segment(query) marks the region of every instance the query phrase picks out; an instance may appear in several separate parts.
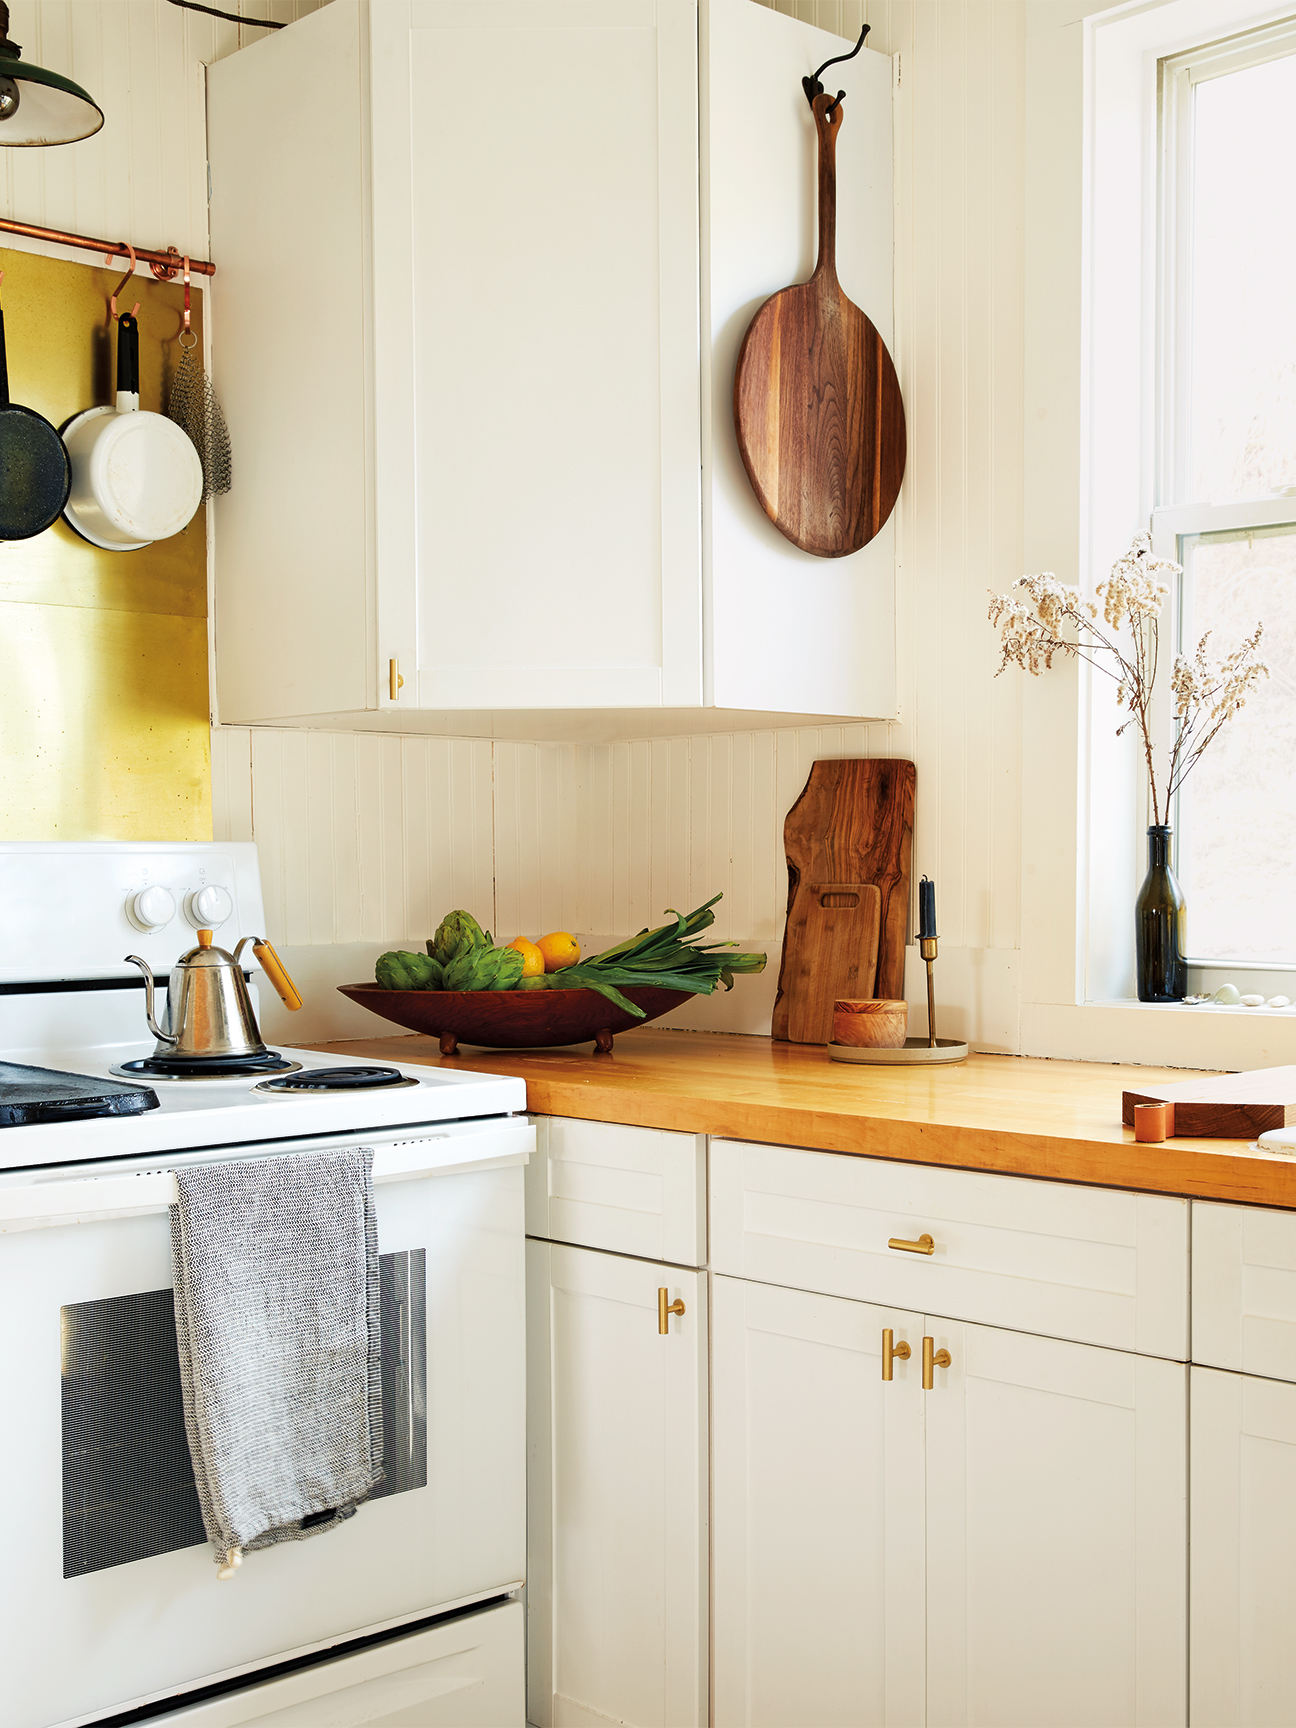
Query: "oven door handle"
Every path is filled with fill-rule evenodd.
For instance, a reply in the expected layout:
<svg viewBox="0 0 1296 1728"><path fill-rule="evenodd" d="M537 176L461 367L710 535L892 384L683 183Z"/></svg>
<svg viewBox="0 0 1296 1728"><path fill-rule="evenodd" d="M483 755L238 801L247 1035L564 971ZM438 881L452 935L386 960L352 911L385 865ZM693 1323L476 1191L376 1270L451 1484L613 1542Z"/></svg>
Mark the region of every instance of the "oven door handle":
<svg viewBox="0 0 1296 1728"><path fill-rule="evenodd" d="M0 1235L36 1228L61 1226L163 1212L177 1200L177 1183L171 1170L161 1169L132 1174L49 1180L24 1186L0 1187ZM534 1123L520 1118L499 1126L458 1134L433 1134L374 1148L373 1180L378 1185L436 1176L524 1165L535 1148L536 1134ZM256 1148L258 1155L265 1156L265 1147Z"/></svg>

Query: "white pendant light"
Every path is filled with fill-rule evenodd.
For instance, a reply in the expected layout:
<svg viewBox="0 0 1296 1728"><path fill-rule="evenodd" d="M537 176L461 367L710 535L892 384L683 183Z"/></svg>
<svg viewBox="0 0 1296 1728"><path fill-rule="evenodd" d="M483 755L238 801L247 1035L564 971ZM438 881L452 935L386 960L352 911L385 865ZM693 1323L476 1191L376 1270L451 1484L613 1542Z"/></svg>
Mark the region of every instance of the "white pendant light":
<svg viewBox="0 0 1296 1728"><path fill-rule="evenodd" d="M21 60L21 48L8 39L9 6L0 0L0 146L45 146L79 141L97 132L104 125L104 115L92 98L68 78Z"/></svg>

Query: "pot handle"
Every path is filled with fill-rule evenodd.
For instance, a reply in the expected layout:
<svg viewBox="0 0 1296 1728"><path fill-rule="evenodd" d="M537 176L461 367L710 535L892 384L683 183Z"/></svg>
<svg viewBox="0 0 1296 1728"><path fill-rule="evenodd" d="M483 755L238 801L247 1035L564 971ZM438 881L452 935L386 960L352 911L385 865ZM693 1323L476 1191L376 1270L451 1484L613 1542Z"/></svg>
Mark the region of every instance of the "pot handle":
<svg viewBox="0 0 1296 1728"><path fill-rule="evenodd" d="M272 946L263 938L253 940L253 950L267 977L288 1010L295 1011L303 1006L302 998Z"/></svg>
<svg viewBox="0 0 1296 1728"><path fill-rule="evenodd" d="M137 411L139 404L139 345L137 320L130 314L123 313L118 322L117 377L117 408L119 412ZM123 395L130 399L123 403Z"/></svg>

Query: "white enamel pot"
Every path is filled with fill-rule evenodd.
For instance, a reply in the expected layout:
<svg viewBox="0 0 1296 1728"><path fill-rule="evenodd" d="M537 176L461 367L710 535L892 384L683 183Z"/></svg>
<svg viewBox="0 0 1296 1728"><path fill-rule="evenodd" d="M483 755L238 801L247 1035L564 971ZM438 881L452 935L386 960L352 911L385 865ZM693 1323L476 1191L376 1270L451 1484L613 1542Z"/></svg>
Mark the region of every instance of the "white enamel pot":
<svg viewBox="0 0 1296 1728"><path fill-rule="evenodd" d="M71 463L71 488L63 516L89 542L109 550L134 550L179 533L189 524L203 497L203 477L200 456L183 430L165 416L139 409L138 325L134 317L125 313L119 319L116 407L95 407L73 418L62 430Z"/></svg>

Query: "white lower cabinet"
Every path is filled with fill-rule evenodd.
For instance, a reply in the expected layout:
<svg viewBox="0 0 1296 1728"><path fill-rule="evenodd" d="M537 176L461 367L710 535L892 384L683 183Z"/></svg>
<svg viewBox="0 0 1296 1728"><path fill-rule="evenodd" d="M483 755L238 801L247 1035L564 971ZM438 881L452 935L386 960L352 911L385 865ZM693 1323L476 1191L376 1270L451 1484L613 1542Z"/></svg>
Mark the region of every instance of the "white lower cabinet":
<svg viewBox="0 0 1296 1728"><path fill-rule="evenodd" d="M1191 1719L1195 1728L1289 1728L1296 1719L1296 1671L1290 1652L1292 1603L1296 1600L1296 1384L1194 1366L1192 1370L1192 1440Z"/></svg>
<svg viewBox="0 0 1296 1728"><path fill-rule="evenodd" d="M706 1280L699 1272L599 1251L530 1240L528 1247L529 1400L528 1493L528 1719L539 1728L605 1728L608 1722L639 1728L699 1728L708 1718L707 1362ZM665 1336L658 1330L660 1289L684 1311L667 1317Z"/></svg>
<svg viewBox="0 0 1296 1728"><path fill-rule="evenodd" d="M1137 1728L1183 1723L1186 1715L1186 1368L1174 1363L717 1276L713 1279L714 1647L716 1728L911 1728ZM922 1337L952 1358L922 1391ZM882 1379L882 1328L912 1351Z"/></svg>
<svg viewBox="0 0 1296 1728"><path fill-rule="evenodd" d="M927 1317L925 1330L952 1358L924 1399L926 1465L927 1724L937 1728L1169 1728L1186 1720L1187 1606L1187 1369L1182 1364L1020 1333Z"/></svg>
<svg viewBox="0 0 1296 1728"><path fill-rule="evenodd" d="M919 1384L921 1316L717 1275L712 1288L713 1381L714 1721L717 1728L914 1728L924 1720L923 1410ZM892 1382L881 1380L882 1330L910 1346L909 1359L894 1361Z"/></svg>

